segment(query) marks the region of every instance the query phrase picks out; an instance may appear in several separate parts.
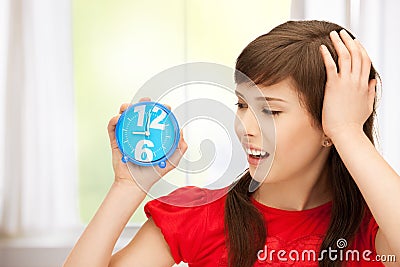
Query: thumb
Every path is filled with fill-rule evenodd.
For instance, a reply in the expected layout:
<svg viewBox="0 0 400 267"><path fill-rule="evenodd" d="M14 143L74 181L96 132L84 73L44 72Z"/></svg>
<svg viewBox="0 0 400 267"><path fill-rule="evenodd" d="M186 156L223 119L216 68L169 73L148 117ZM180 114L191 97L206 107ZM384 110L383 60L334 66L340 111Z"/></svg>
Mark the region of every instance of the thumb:
<svg viewBox="0 0 400 267"><path fill-rule="evenodd" d="M188 146L183 137L183 132L181 128L180 133L180 140L177 148L175 151L167 161L167 170L171 170L176 167L179 163L181 159L185 153L188 147Z"/></svg>

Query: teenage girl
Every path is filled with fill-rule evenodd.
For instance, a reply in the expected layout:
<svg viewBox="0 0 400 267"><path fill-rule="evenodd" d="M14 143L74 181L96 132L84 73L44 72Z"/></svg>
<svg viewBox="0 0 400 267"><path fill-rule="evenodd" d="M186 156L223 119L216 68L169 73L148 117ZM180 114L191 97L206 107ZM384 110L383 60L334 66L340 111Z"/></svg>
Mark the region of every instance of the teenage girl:
<svg viewBox="0 0 400 267"><path fill-rule="evenodd" d="M262 108L264 119L274 118L276 135L276 149L271 168L267 176L254 192L248 188L259 165L270 159L266 156L271 145L263 141L263 117L256 118L248 103L253 85L247 87L241 75L235 74L238 99L236 134L248 154L249 168L243 176L227 190L224 196L206 204L220 190L210 190L194 187L184 187L163 198L150 201L145 207L148 219L126 247L112 255L115 244L126 224L146 195L147 190L178 163L187 148L182 132L178 148L165 169L136 166L132 172L134 180L121 160L114 133L119 116L114 117L109 121L108 129L111 145L115 179L104 201L65 261L64 267L136 266L143 267L171 266L182 261L194 267L229 266L237 267L270 266L400 266L400 178L374 147L373 132L378 76L363 46L349 32L338 25L322 21L288 21L252 41L239 55L236 65L237 73L244 73L254 82L268 100L268 106ZM168 198L182 199L191 203L191 207L180 207L168 204ZM381 255L397 255L398 262L378 262ZM126 109L128 105L121 105L120 114Z"/></svg>

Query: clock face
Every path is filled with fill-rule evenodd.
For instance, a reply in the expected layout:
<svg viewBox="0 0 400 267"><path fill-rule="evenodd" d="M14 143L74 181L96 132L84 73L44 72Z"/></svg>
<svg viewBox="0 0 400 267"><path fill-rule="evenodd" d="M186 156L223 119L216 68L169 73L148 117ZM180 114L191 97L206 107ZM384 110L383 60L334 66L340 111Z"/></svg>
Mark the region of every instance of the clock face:
<svg viewBox="0 0 400 267"><path fill-rule="evenodd" d="M173 114L164 106L158 103L152 102L140 102L131 106L121 115L116 128L116 136L118 145L123 155L123 161L128 161L141 165L153 165L168 158L173 153L177 146L179 139L179 129L178 124Z"/></svg>

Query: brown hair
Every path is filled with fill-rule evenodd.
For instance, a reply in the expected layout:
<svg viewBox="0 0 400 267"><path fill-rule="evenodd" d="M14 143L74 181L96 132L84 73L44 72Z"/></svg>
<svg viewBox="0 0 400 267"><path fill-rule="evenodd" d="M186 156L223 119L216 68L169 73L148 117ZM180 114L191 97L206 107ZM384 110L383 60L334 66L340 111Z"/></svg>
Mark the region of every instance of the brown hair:
<svg viewBox="0 0 400 267"><path fill-rule="evenodd" d="M272 85L290 77L294 83L300 98L318 127L322 128L322 109L326 79L326 69L319 48L321 44L327 46L337 64L338 56L329 37L331 31L339 31L344 28L329 21L289 21L276 27L266 34L260 36L250 43L237 58L235 80L237 84L246 82L242 73L252 80L255 84ZM229 266L234 267L251 267L257 259L257 252L265 246L267 232L263 216L250 202L251 193L247 190L252 179L248 171L241 179L233 185L227 196L225 208L225 227L226 243L229 250L228 256ZM330 224L320 248L321 251L329 248L338 249L336 242L339 238L344 238L350 243L357 231L367 208L364 199L334 146L332 146L326 164L333 195L333 203ZM373 144L373 127L375 112L375 102L374 110L363 126L364 131ZM325 257L318 266L340 266L341 262L334 262ZM371 64L369 79L375 79L378 75Z"/></svg>

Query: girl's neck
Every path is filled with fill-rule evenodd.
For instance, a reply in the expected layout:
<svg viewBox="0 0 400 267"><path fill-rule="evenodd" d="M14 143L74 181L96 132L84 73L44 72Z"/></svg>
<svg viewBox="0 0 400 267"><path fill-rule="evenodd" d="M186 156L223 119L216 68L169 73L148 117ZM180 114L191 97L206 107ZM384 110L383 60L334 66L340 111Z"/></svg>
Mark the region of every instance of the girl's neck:
<svg viewBox="0 0 400 267"><path fill-rule="evenodd" d="M267 206L285 210L303 210L313 208L321 205L331 200L332 199L332 195L329 184L326 167L325 169L316 173L311 171L295 177L283 180L283 181L275 183L268 183L268 176L265 182L257 189L253 195L254 199Z"/></svg>

